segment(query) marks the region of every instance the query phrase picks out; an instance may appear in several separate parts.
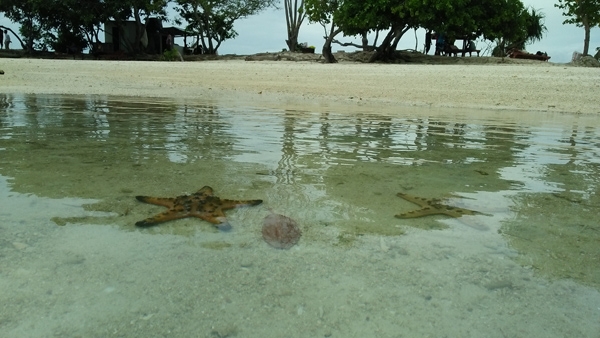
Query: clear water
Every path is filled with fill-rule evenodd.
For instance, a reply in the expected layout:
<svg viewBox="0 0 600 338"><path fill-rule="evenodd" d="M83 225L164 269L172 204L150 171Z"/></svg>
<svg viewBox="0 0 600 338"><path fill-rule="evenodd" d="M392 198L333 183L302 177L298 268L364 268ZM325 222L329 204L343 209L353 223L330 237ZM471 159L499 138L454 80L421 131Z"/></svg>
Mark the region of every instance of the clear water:
<svg viewBox="0 0 600 338"><path fill-rule="evenodd" d="M479 111L404 109L386 114L363 107L356 111L299 111L143 98L81 97L0 94L0 304L0 337L51 336L119 337L182 336L213 337L442 337L596 337L600 329L600 202L600 116ZM193 192L207 184L222 198L265 200L262 205L225 212L234 230L220 233L209 223L192 217L146 229L136 228L134 223L165 209L135 201L135 195L172 197ZM298 245L289 250L274 250L261 239L262 220L271 210L295 219L304 233ZM396 196L397 192L441 200L447 205L476 211L480 214L453 219L442 214L403 220L394 216L420 207Z"/></svg>

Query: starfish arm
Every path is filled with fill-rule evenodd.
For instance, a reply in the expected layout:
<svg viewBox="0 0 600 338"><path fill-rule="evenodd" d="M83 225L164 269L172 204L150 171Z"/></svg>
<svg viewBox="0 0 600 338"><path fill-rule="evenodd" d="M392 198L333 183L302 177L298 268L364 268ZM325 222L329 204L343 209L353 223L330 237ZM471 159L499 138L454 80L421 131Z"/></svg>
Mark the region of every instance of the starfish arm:
<svg viewBox="0 0 600 338"><path fill-rule="evenodd" d="M402 193L397 193L397 196L402 198L421 207L426 207L430 205L430 200L427 199Z"/></svg>
<svg viewBox="0 0 600 338"><path fill-rule="evenodd" d="M164 206L169 208L173 206L175 201L175 198L162 198L146 196L135 196L135 198L139 201L146 203L157 205Z"/></svg>
<svg viewBox="0 0 600 338"><path fill-rule="evenodd" d="M232 228L230 224L226 218L222 210L220 208L211 213L201 213L193 214L191 215L197 217L214 224L219 230L224 231L228 231Z"/></svg>
<svg viewBox="0 0 600 338"><path fill-rule="evenodd" d="M395 215L396 218L407 219L412 218L416 218L437 214L439 214L439 212L433 212L430 210L423 209L419 209L419 210L410 211L408 212Z"/></svg>
<svg viewBox="0 0 600 338"><path fill-rule="evenodd" d="M475 211L474 211L467 209L466 209L447 206L444 210L440 210L440 213L456 218L466 215L475 215L479 214Z"/></svg>
<svg viewBox="0 0 600 338"><path fill-rule="evenodd" d="M221 208L224 210L232 209L234 208L248 206L253 206L261 204L264 201L260 200L235 200L221 199Z"/></svg>
<svg viewBox="0 0 600 338"><path fill-rule="evenodd" d="M169 210L159 214L141 221L135 223L136 226L143 227L147 227L172 220L184 218L190 216L189 214L174 210Z"/></svg>
<svg viewBox="0 0 600 338"><path fill-rule="evenodd" d="M212 188L209 186L205 186L203 187L195 193L203 196L213 196L214 193Z"/></svg>

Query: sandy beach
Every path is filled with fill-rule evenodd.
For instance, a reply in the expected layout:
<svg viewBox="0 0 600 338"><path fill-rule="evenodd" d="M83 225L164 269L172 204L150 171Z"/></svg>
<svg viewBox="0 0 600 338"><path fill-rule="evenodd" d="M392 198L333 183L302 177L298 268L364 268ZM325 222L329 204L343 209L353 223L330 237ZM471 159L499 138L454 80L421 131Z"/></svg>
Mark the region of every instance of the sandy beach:
<svg viewBox="0 0 600 338"><path fill-rule="evenodd" d="M478 64L459 64L447 65L425 64L371 64L351 63L325 64L309 62L222 60L214 61L174 62L16 59L2 59L0 66L6 73L0 77L3 92L45 93L52 94L89 94L131 96L167 97L178 99L211 99L257 103L274 107L298 105L302 107L335 105L354 106L369 105L383 109L393 109L399 106L417 106L471 108L487 108L505 110L562 112L587 114L600 112L600 100L597 95L600 85L600 70L527 60L513 60L481 57Z"/></svg>

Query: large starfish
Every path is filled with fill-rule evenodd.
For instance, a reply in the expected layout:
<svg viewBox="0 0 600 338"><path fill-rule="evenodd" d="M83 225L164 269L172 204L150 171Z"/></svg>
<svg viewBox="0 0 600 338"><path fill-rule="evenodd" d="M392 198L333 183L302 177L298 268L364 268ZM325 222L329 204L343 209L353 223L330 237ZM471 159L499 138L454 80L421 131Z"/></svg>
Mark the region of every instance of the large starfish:
<svg viewBox="0 0 600 338"><path fill-rule="evenodd" d="M230 229L231 227L227 220L223 211L234 208L244 206L253 206L262 203L262 200L235 200L221 199L213 194L213 190L210 186L205 186L192 195L184 195L173 198L161 198L145 196L136 196L136 199L142 202L168 207L169 210L146 219L135 223L136 226L145 227L152 226L163 222L188 217L197 217L212 223L221 230L225 231Z"/></svg>
<svg viewBox="0 0 600 338"><path fill-rule="evenodd" d="M402 193L398 193L397 196L400 197L421 207L421 209L395 215L395 217L404 219L409 218L415 218L433 215L437 215L441 214L456 218L465 215L476 215L481 213L472 210L454 207L444 204L442 204L440 199L427 199Z"/></svg>

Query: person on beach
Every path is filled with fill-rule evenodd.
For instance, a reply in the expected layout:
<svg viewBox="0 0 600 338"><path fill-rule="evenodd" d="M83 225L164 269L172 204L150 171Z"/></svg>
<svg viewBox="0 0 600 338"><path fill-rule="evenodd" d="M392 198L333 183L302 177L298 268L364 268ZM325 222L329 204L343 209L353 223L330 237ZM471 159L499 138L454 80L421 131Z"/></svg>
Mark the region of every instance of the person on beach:
<svg viewBox="0 0 600 338"><path fill-rule="evenodd" d="M7 29L5 29L4 32L5 37L4 38L4 45L6 50L10 49L9 44L10 46L11 41L10 36Z"/></svg>
<svg viewBox="0 0 600 338"><path fill-rule="evenodd" d="M442 33L437 33L436 36L436 48L435 55L443 55L445 51L446 47L446 42L445 35Z"/></svg>
<svg viewBox="0 0 600 338"><path fill-rule="evenodd" d="M4 37L4 32L1 28L0 30L0 50L3 49L3 43L2 43L4 40L3 41Z"/></svg>
<svg viewBox="0 0 600 338"><path fill-rule="evenodd" d="M173 42L171 34L168 34L166 38L166 48L167 50L171 50L173 45Z"/></svg>

